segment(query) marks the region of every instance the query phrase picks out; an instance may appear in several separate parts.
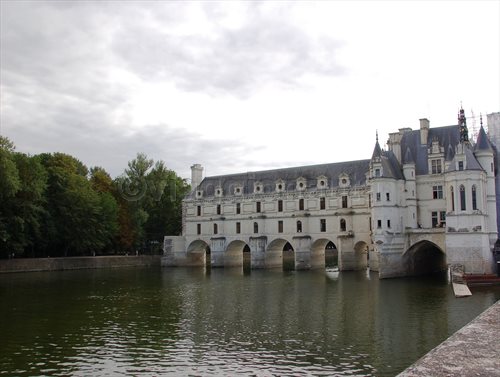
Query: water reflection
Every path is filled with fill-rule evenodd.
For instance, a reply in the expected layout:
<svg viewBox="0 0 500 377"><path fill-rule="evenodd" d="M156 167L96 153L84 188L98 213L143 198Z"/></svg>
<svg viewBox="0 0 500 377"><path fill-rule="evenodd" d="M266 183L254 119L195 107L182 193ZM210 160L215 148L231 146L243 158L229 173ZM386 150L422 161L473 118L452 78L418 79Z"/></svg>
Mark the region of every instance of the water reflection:
<svg viewBox="0 0 500 377"><path fill-rule="evenodd" d="M339 274L330 268L325 271L248 270L240 267L207 270L203 268L175 269L126 269L0 275L0 339L0 375L99 375L103 374L146 375L292 375L309 373L315 375L394 375L469 321L500 297L500 290L476 290L471 298L456 300L444 279L428 278L379 280L376 274L364 271Z"/></svg>

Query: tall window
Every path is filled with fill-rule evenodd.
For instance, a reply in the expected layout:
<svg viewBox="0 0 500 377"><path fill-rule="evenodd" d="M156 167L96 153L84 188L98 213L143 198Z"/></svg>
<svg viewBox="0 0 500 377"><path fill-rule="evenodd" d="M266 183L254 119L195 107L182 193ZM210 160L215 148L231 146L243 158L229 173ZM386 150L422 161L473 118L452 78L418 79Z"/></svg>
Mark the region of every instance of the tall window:
<svg viewBox="0 0 500 377"><path fill-rule="evenodd" d="M201 233L201 224L197 224L197 234L200 235Z"/></svg>
<svg viewBox="0 0 500 377"><path fill-rule="evenodd" d="M345 219L340 219L340 231L345 232L346 230L346 223Z"/></svg>
<svg viewBox="0 0 500 377"><path fill-rule="evenodd" d="M441 185L436 185L434 186L433 187L433 199L442 199L443 197L443 189Z"/></svg>
<svg viewBox="0 0 500 377"><path fill-rule="evenodd" d="M443 226L446 224L446 211L440 211L440 225Z"/></svg>
<svg viewBox="0 0 500 377"><path fill-rule="evenodd" d="M218 224L213 224L213 234L218 234Z"/></svg>
<svg viewBox="0 0 500 377"><path fill-rule="evenodd" d="M220 215L221 213L221 205L219 204L217 204L217 215Z"/></svg>
<svg viewBox="0 0 500 377"><path fill-rule="evenodd" d="M376 194L376 200L379 201L381 200L381 194L382 193L378 192Z"/></svg>
<svg viewBox="0 0 500 377"><path fill-rule="evenodd" d="M236 214L241 214L241 205L240 203L236 203Z"/></svg>
<svg viewBox="0 0 500 377"><path fill-rule="evenodd" d="M201 216L201 206L197 206L197 216Z"/></svg>
<svg viewBox="0 0 500 377"><path fill-rule="evenodd" d="M241 233L241 224L240 222L236 222L236 233L239 234Z"/></svg>
<svg viewBox="0 0 500 377"><path fill-rule="evenodd" d="M386 201L390 201L390 193L386 193Z"/></svg>
<svg viewBox="0 0 500 377"><path fill-rule="evenodd" d="M342 208L347 208L348 206L348 197L346 196L342 196Z"/></svg>
<svg viewBox="0 0 500 377"><path fill-rule="evenodd" d="M375 177L380 177L380 169L376 168L378 169L375 169Z"/></svg>
<svg viewBox="0 0 500 377"><path fill-rule="evenodd" d="M278 233L283 233L283 222L284 221L280 220L278 222Z"/></svg>
<svg viewBox="0 0 500 377"><path fill-rule="evenodd" d="M377 227L379 230L382 226L382 220L377 220Z"/></svg>
<svg viewBox="0 0 500 377"><path fill-rule="evenodd" d="M462 184L460 187L460 209L463 211L467 210L466 209L466 201L465 188Z"/></svg>
<svg viewBox="0 0 500 377"><path fill-rule="evenodd" d="M476 187L474 184L472 187L472 208L473 210L477 210L477 202Z"/></svg>
<svg viewBox="0 0 500 377"><path fill-rule="evenodd" d="M302 231L302 223L301 221L297 221L296 226L297 233L301 233Z"/></svg>
<svg viewBox="0 0 500 377"><path fill-rule="evenodd" d="M387 228L391 228L391 220L387 220Z"/></svg>
<svg viewBox="0 0 500 377"><path fill-rule="evenodd" d="M322 232L326 232L326 219L320 219L320 231Z"/></svg>
<svg viewBox="0 0 500 377"><path fill-rule="evenodd" d="M463 161L459 161L458 164L458 169L459 171L463 171L464 169L464 163Z"/></svg>
<svg viewBox="0 0 500 377"><path fill-rule="evenodd" d="M324 210L326 207L326 201L325 197L321 197L320 200L320 210Z"/></svg>
<svg viewBox="0 0 500 377"><path fill-rule="evenodd" d="M260 202L256 202L256 212L259 213L261 212L261 202L259 201Z"/></svg>
<svg viewBox="0 0 500 377"><path fill-rule="evenodd" d="M436 211L432 211L431 214L432 227L434 228L438 226L438 212Z"/></svg>
<svg viewBox="0 0 500 377"><path fill-rule="evenodd" d="M304 210L304 199L299 199L299 210Z"/></svg>
<svg viewBox="0 0 500 377"><path fill-rule="evenodd" d="M454 189L452 185L450 188L450 194L452 211L455 211L454 193Z"/></svg>
<svg viewBox="0 0 500 377"><path fill-rule="evenodd" d="M278 200L278 212L283 212L283 200Z"/></svg>
<svg viewBox="0 0 500 377"><path fill-rule="evenodd" d="M258 224L259 223L255 222L253 224L253 231L254 233L258 233L259 232L258 228Z"/></svg>
<svg viewBox="0 0 500 377"><path fill-rule="evenodd" d="M442 168L441 161L440 159L434 159L432 160L431 161L431 168L432 174L439 174L442 172Z"/></svg>

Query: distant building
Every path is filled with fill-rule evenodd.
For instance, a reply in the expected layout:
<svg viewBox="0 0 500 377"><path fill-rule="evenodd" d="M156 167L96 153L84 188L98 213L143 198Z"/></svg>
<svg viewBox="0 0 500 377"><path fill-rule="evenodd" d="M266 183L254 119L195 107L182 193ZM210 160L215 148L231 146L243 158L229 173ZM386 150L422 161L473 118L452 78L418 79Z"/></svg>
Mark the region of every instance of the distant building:
<svg viewBox="0 0 500 377"><path fill-rule="evenodd" d="M332 248L338 251L340 270L371 269L379 272L380 277L406 276L445 269L448 264L462 264L468 273L491 273L494 268L492 249L498 238L495 149L481 126L475 145L470 144L464 111L460 110L457 125L431 129L428 119L420 119L420 130L404 128L389 135L387 151L382 150L377 138L371 159L201 178L203 169L200 165L192 165L192 193L183 200L183 236L165 237L163 265L204 265L208 254L212 267L243 265L243 252L250 252L251 268L269 268L282 266L283 250L294 249L296 269L325 267L325 249Z"/></svg>

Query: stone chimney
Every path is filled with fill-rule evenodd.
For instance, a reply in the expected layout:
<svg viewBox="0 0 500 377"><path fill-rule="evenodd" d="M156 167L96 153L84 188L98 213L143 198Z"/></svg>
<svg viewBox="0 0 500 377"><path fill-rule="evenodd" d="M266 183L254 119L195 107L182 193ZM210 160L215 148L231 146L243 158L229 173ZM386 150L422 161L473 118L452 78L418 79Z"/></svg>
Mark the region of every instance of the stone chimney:
<svg viewBox="0 0 500 377"><path fill-rule="evenodd" d="M196 189L201 183L203 178L203 167L199 164L195 164L191 166L191 186L192 190Z"/></svg>
<svg viewBox="0 0 500 377"><path fill-rule="evenodd" d="M419 120L420 122L420 140L422 145L427 145L428 140L428 136L430 124L429 120L425 118Z"/></svg>

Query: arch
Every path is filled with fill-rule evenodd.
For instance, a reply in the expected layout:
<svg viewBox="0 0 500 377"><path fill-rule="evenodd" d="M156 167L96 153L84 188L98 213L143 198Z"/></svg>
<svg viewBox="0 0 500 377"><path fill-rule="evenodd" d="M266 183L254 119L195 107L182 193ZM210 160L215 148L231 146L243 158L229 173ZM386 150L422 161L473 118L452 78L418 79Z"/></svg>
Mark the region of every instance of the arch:
<svg viewBox="0 0 500 377"><path fill-rule="evenodd" d="M293 245L285 239L277 238L268 244L265 254L265 264L266 268L281 267L283 266L283 252L286 246L288 251L294 251Z"/></svg>
<svg viewBox="0 0 500 377"><path fill-rule="evenodd" d="M409 248L403 255L403 265L407 272L408 276L428 275L444 271L447 267L446 262L446 256L443 250L433 242L427 240L423 240L416 243Z"/></svg>
<svg viewBox="0 0 500 377"><path fill-rule="evenodd" d="M195 265L210 265L210 255L211 251L208 243L202 240L194 240L188 247L186 253L190 264ZM207 259L207 254L209 255Z"/></svg>
<svg viewBox="0 0 500 377"><path fill-rule="evenodd" d="M244 241L238 240L234 240L229 243L226 248L224 255L224 267L234 267L243 266L243 253L245 249L248 245Z"/></svg>
<svg viewBox="0 0 500 377"><path fill-rule="evenodd" d="M363 241L359 241L355 244L354 248L355 254L355 263L356 269L361 269L359 270L366 269L368 266L369 251L369 247L367 243Z"/></svg>
<svg viewBox="0 0 500 377"><path fill-rule="evenodd" d="M327 266L332 267L338 264L338 251L336 245L329 239L325 238L321 238L314 241L311 246L311 268L323 268Z"/></svg>

